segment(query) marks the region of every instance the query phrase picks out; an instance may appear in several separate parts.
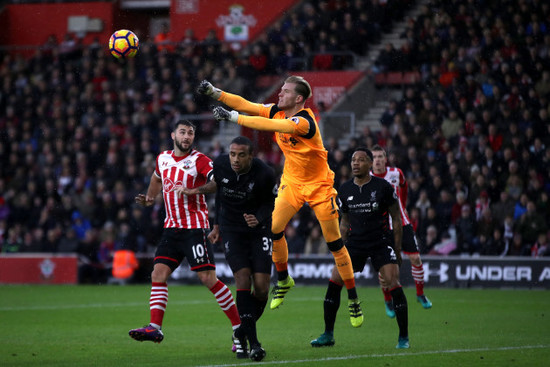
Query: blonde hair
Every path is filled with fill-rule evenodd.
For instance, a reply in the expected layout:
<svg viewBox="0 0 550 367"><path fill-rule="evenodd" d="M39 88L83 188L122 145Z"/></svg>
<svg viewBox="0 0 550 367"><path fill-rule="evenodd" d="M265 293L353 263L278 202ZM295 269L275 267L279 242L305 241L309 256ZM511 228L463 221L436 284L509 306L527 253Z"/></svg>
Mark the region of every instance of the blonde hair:
<svg viewBox="0 0 550 367"><path fill-rule="evenodd" d="M297 94L303 96L304 100L304 101L309 98L310 98L312 94L312 90L310 85L303 77L299 76L293 76L295 75L288 77L285 81L285 83L292 83L296 84L295 90Z"/></svg>

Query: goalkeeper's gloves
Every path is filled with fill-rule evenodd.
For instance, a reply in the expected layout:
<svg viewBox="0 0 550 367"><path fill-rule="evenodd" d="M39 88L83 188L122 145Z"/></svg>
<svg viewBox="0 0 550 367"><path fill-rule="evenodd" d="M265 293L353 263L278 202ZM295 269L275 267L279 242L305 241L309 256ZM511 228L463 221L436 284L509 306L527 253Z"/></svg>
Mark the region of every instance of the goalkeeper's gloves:
<svg viewBox="0 0 550 367"><path fill-rule="evenodd" d="M203 80L199 85L197 88L197 92L200 94L206 95L212 98L217 100L220 98L222 90L213 86L211 83L206 80Z"/></svg>
<svg viewBox="0 0 550 367"><path fill-rule="evenodd" d="M238 112L233 110L229 111L220 106L217 106L213 108L213 114L214 118L218 121L226 120L235 123L237 123L239 114Z"/></svg>

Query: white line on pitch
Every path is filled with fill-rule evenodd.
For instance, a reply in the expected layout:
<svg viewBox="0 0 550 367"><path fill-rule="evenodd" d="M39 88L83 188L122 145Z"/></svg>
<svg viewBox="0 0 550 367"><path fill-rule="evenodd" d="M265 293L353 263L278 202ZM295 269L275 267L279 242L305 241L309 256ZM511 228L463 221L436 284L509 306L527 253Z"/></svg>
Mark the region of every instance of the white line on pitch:
<svg viewBox="0 0 550 367"><path fill-rule="evenodd" d="M550 345L530 345L526 346L501 347L489 348L457 349L435 351L413 352L400 352L384 354L348 355L350 356L333 357L309 359L269 361L230 364L210 365L198 365L195 367L227 367L253 365L267 365L294 364L310 362L315 362L315 363L327 361L349 360L358 359L366 359L407 356L415 356L437 354L469 353L474 352L501 351L531 349L540 349L549 348Z"/></svg>

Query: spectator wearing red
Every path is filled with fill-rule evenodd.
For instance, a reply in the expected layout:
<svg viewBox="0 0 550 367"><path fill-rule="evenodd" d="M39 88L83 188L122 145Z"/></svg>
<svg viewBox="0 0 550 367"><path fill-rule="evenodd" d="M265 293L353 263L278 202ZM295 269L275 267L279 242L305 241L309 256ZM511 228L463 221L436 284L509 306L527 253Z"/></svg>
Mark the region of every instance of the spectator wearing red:
<svg viewBox="0 0 550 367"><path fill-rule="evenodd" d="M260 46L256 44L257 45L254 45L252 49L252 53L249 57L249 61L251 66L256 70L257 74L263 74L265 73L267 69L267 65L268 61L267 56Z"/></svg>
<svg viewBox="0 0 550 367"><path fill-rule="evenodd" d="M167 23L163 23L162 26L161 31L155 36L154 40L157 47L157 52L164 52L173 53L175 49L175 46L172 40L171 35L169 31L169 27Z"/></svg>
<svg viewBox="0 0 550 367"><path fill-rule="evenodd" d="M498 130L497 126L494 124L490 124L488 128L488 141L490 146L492 150L496 153L500 151L503 143L503 136Z"/></svg>

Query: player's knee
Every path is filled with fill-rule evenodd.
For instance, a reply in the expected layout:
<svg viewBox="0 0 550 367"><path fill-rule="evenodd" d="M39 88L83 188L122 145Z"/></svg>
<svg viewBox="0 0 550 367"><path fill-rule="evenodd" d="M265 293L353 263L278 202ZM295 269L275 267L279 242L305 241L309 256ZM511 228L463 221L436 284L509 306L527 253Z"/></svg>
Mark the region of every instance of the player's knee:
<svg viewBox="0 0 550 367"><path fill-rule="evenodd" d="M273 239L274 241L282 239L284 235L284 233L282 230L281 232L275 233L273 233Z"/></svg>
<svg viewBox="0 0 550 367"><path fill-rule="evenodd" d="M213 287L216 283L217 279L215 271L211 270L206 270L208 271L201 271L197 272L197 277L198 277L202 284L209 288Z"/></svg>
<svg viewBox="0 0 550 367"><path fill-rule="evenodd" d="M152 282L158 282L162 283L167 281L168 278L171 273L171 270L167 265L156 263L151 274L151 278Z"/></svg>
<svg viewBox="0 0 550 367"><path fill-rule="evenodd" d="M418 253L414 253L412 254L408 254L409 259L411 263L412 264L416 266L420 266L422 264L420 256Z"/></svg>
<svg viewBox="0 0 550 367"><path fill-rule="evenodd" d="M330 251L333 252L337 251L343 248L344 246L342 239L339 239L331 242L327 242L327 245Z"/></svg>
<svg viewBox="0 0 550 367"><path fill-rule="evenodd" d="M387 264L382 267L385 269L381 269L381 277L384 281L386 287L391 289L400 286L399 279L399 269L397 265L398 264Z"/></svg>
<svg viewBox="0 0 550 367"><path fill-rule="evenodd" d="M250 280L251 273L249 268L243 268L234 273L235 283L236 287L239 289L250 289L251 287L251 278Z"/></svg>
<svg viewBox="0 0 550 367"><path fill-rule="evenodd" d="M332 270L330 281L338 285L342 286L344 283L338 270L336 266L334 266Z"/></svg>

